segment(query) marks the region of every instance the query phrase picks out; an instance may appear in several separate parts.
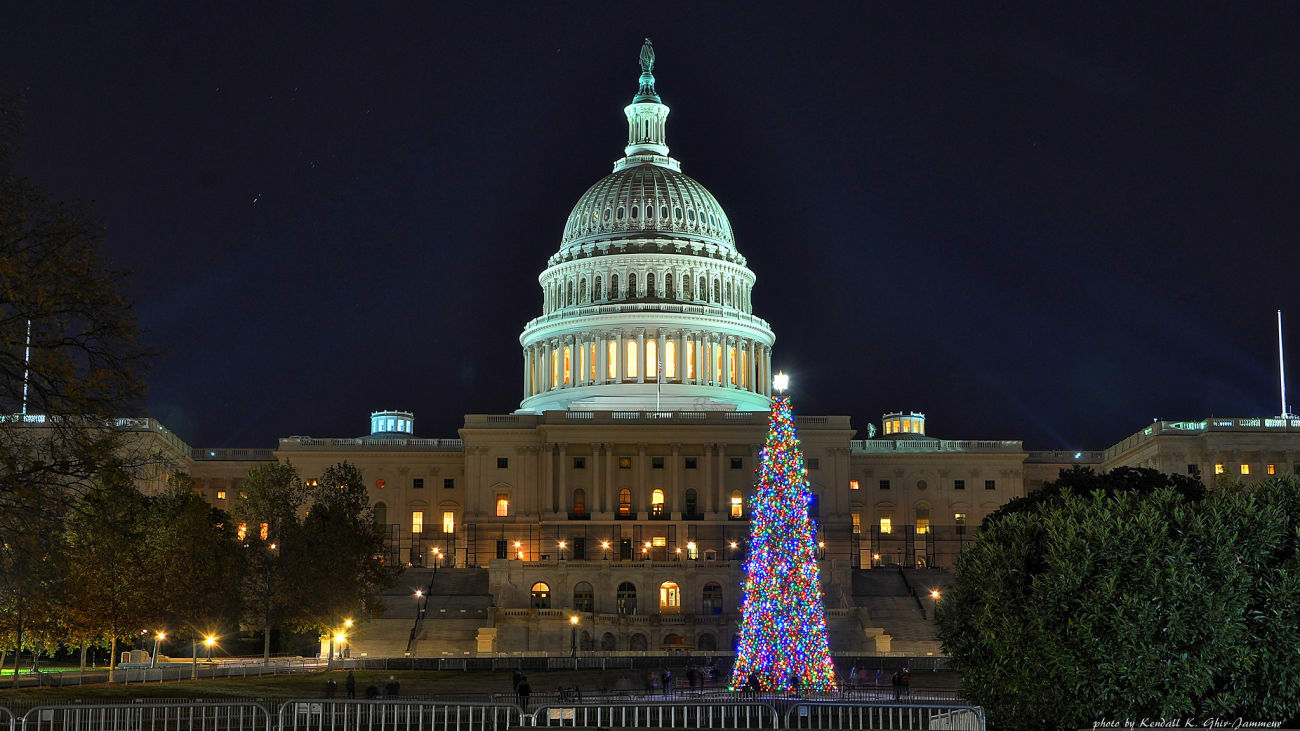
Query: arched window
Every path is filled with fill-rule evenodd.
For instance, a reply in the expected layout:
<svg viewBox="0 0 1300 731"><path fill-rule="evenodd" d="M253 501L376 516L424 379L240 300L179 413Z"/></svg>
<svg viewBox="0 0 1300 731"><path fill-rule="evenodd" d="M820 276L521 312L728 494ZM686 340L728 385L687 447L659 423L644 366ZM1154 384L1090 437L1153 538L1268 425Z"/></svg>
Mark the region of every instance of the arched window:
<svg viewBox="0 0 1300 731"><path fill-rule="evenodd" d="M698 506L697 491L693 488L688 488L684 494L684 512L688 515L696 515Z"/></svg>
<svg viewBox="0 0 1300 731"><path fill-rule="evenodd" d="M634 220L638 219L640 208L639 206L632 206L630 209L630 219Z"/></svg>
<svg viewBox="0 0 1300 731"><path fill-rule="evenodd" d="M723 350L721 344L714 343L714 373L713 380L718 383L722 383L724 370L723 355Z"/></svg>
<svg viewBox="0 0 1300 731"><path fill-rule="evenodd" d="M573 496L572 509L575 516L586 516L585 495L585 489L579 488L573 491Z"/></svg>
<svg viewBox="0 0 1300 731"><path fill-rule="evenodd" d="M718 615L722 613L722 588L720 584L716 582L709 582L703 587L702 596L702 613L705 615Z"/></svg>
<svg viewBox="0 0 1300 731"><path fill-rule="evenodd" d="M602 299L602 277L598 275L594 280L593 301L598 301Z"/></svg>
<svg viewBox="0 0 1300 731"><path fill-rule="evenodd" d="M608 341L607 354L607 378L612 379L617 378L617 342L612 339Z"/></svg>
<svg viewBox="0 0 1300 731"><path fill-rule="evenodd" d="M730 517L734 519L739 519L743 517L743 500L741 491L738 489L732 491L730 499Z"/></svg>
<svg viewBox="0 0 1300 731"><path fill-rule="evenodd" d="M660 596L659 601L659 609L660 613L679 613L681 604L680 587L675 582L667 581L662 583L659 589Z"/></svg>
<svg viewBox="0 0 1300 731"><path fill-rule="evenodd" d="M584 278L580 279L579 286L579 304L587 302L587 280Z"/></svg>
<svg viewBox="0 0 1300 731"><path fill-rule="evenodd" d="M594 605L594 592L591 584L585 581L577 584L574 589L573 600L573 607L576 612L592 612Z"/></svg>
<svg viewBox="0 0 1300 731"><path fill-rule="evenodd" d="M716 651L717 648L716 639L714 635L710 633L704 633L698 636L696 646L699 651Z"/></svg>
<svg viewBox="0 0 1300 731"><path fill-rule="evenodd" d="M676 344L675 340L669 339L665 345L665 352L664 375L667 378L672 379L677 377L676 358L677 360Z"/></svg>
<svg viewBox="0 0 1300 731"><path fill-rule="evenodd" d="M654 516L662 516L664 513L664 505L665 501L664 490L655 488L652 492L651 497L651 514Z"/></svg>
<svg viewBox="0 0 1300 731"><path fill-rule="evenodd" d="M646 296L650 297L654 297L657 295L656 288L656 279L653 271L646 274Z"/></svg>
<svg viewBox="0 0 1300 731"><path fill-rule="evenodd" d="M571 361L571 352L569 347L565 346L563 349L563 367L562 371L563 377L563 383L567 384L571 383L572 364Z"/></svg>
<svg viewBox="0 0 1300 731"><path fill-rule="evenodd" d="M698 290L695 299L703 300L707 300L707 286L705 277L701 276L699 279Z"/></svg>
<svg viewBox="0 0 1300 731"><path fill-rule="evenodd" d="M636 273L628 273L628 298L635 298L639 296L638 283Z"/></svg>
<svg viewBox="0 0 1300 731"><path fill-rule="evenodd" d="M634 339L629 339L626 343L625 378L633 379L637 377L638 356L637 349L637 341Z"/></svg>
<svg viewBox="0 0 1300 731"><path fill-rule="evenodd" d="M625 488L620 490L619 495L619 515L631 515L631 493L630 489Z"/></svg>
<svg viewBox="0 0 1300 731"><path fill-rule="evenodd" d="M645 353L646 362L645 364L646 378L649 379L657 378L658 372L658 368L657 341L653 338L648 338L646 342Z"/></svg>
<svg viewBox="0 0 1300 731"><path fill-rule="evenodd" d="M584 630L579 634L579 649L585 652L590 652L594 650L594 642L591 634L588 631Z"/></svg>
<svg viewBox="0 0 1300 731"><path fill-rule="evenodd" d="M380 526L385 528L385 533L387 532L388 518L388 510L386 504L383 502L377 502L373 507L373 511L375 522Z"/></svg>
<svg viewBox="0 0 1300 731"><path fill-rule="evenodd" d="M689 276L683 273L681 280L682 297L685 299L692 299L692 294L690 283L691 281Z"/></svg>
<svg viewBox="0 0 1300 731"><path fill-rule="evenodd" d="M531 607L535 609L546 609L550 608L550 588L545 582L537 582L532 586L531 593Z"/></svg>
<svg viewBox="0 0 1300 731"><path fill-rule="evenodd" d="M668 219L668 207L665 205L661 205L659 211L659 217L662 219Z"/></svg>
<svg viewBox="0 0 1300 731"><path fill-rule="evenodd" d="M713 302L721 304L721 295L720 280L715 279L713 283L713 295L712 300Z"/></svg>
<svg viewBox="0 0 1300 731"><path fill-rule="evenodd" d="M619 279L617 274L610 274L610 284L609 299L617 299L619 296Z"/></svg>
<svg viewBox="0 0 1300 731"><path fill-rule="evenodd" d="M665 288L665 298L670 299L675 299L675 278L670 274L665 276L664 280Z"/></svg>
<svg viewBox="0 0 1300 731"><path fill-rule="evenodd" d="M686 346L685 372L687 380L696 378L695 357L695 341L692 339L687 341Z"/></svg>
<svg viewBox="0 0 1300 731"><path fill-rule="evenodd" d="M616 638L612 633L606 632L601 636L600 647L601 651L606 652L612 652L616 650Z"/></svg>
<svg viewBox="0 0 1300 731"><path fill-rule="evenodd" d="M617 605L617 613L620 615L635 615L637 612L637 595L635 585L630 582L623 582L618 586L616 595Z"/></svg>
<svg viewBox="0 0 1300 731"><path fill-rule="evenodd" d="M916 534L921 535L929 533L930 527L930 510L929 505L921 504L916 507Z"/></svg>
<svg viewBox="0 0 1300 731"><path fill-rule="evenodd" d="M629 650L634 651L646 651L647 647L647 639L645 635L641 633L635 633L630 637L629 646Z"/></svg>
<svg viewBox="0 0 1300 731"><path fill-rule="evenodd" d="M597 357L597 347L595 342L591 342L589 349L590 354L589 361L589 380L595 381L597 377L597 369L596 365Z"/></svg>
<svg viewBox="0 0 1300 731"><path fill-rule="evenodd" d="M566 283L566 298L565 296L566 305L574 305L574 300L573 283L571 280Z"/></svg>
<svg viewBox="0 0 1300 731"><path fill-rule="evenodd" d="M732 304L732 298L731 294L732 292L731 281L726 281L724 288L724 304L728 305Z"/></svg>

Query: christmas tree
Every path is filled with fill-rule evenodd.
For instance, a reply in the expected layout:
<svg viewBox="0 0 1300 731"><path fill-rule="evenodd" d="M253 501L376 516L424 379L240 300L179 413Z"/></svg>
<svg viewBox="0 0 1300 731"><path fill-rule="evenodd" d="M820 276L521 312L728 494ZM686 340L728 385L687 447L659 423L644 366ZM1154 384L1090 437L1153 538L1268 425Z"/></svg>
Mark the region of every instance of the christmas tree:
<svg viewBox="0 0 1300 731"><path fill-rule="evenodd" d="M829 691L835 688L835 675L827 640L824 605L816 559L815 527L807 512L810 501L804 458L798 446L789 397L782 395L773 400L767 439L761 454L757 489L751 501L750 555L746 561L741 633L730 688L743 689L753 676L762 690Z"/></svg>

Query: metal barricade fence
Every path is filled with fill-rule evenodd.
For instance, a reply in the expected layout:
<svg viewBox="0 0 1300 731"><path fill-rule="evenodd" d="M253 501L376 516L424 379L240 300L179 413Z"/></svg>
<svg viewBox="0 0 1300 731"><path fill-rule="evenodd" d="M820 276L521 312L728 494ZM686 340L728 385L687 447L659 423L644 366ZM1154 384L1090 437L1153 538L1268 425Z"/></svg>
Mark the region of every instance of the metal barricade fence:
<svg viewBox="0 0 1300 731"><path fill-rule="evenodd" d="M726 729L779 729L779 715L773 706L761 703L627 703L614 705L598 704L549 705L538 708L532 717L533 726L556 727L569 726L641 728Z"/></svg>
<svg viewBox="0 0 1300 731"><path fill-rule="evenodd" d="M790 706L786 713L784 729L834 729L857 730L894 729L950 729L958 731L985 731L985 716L982 707L971 706L884 703L872 704L866 703L800 702Z"/></svg>
<svg viewBox="0 0 1300 731"><path fill-rule="evenodd" d="M518 706L504 704L464 704L423 701L333 700L296 700L280 704L277 716L277 731L383 731L387 730L414 731L493 731L517 728L524 724L524 714Z"/></svg>
<svg viewBox="0 0 1300 731"><path fill-rule="evenodd" d="M16 731L16 719L13 713L6 708L0 707L0 731Z"/></svg>
<svg viewBox="0 0 1300 731"><path fill-rule="evenodd" d="M273 731L270 715L266 708L254 703L200 703L97 704L36 706L24 715L20 723L22 731Z"/></svg>

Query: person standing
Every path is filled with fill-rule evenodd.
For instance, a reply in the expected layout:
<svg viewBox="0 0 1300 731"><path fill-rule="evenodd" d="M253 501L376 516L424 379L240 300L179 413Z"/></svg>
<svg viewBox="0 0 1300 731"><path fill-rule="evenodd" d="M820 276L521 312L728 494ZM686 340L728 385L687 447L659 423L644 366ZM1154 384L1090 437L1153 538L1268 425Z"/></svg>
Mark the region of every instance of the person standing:
<svg viewBox="0 0 1300 731"><path fill-rule="evenodd" d="M345 681L345 687L348 699L355 699L356 691L356 680L353 672L349 671Z"/></svg>
<svg viewBox="0 0 1300 731"><path fill-rule="evenodd" d="M670 669L665 668L662 675L662 688L666 696L671 696L672 692L672 687L673 677Z"/></svg>
<svg viewBox="0 0 1300 731"><path fill-rule="evenodd" d="M517 693L520 700L520 705L526 712L528 705L528 701L531 691L531 687L527 678L523 676L517 688Z"/></svg>

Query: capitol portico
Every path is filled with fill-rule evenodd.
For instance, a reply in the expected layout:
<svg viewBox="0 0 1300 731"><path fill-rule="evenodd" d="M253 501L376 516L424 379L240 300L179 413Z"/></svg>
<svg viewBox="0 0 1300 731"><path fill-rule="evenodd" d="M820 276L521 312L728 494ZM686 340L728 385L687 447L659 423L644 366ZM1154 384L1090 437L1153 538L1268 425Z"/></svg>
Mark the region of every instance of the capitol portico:
<svg viewBox="0 0 1300 731"><path fill-rule="evenodd" d="M351 641L352 654L433 656L531 652L726 652L739 626L741 572L749 534L748 507L767 424L775 334L751 308L755 280L721 204L670 155L666 134L669 111L656 90L653 49L647 40L633 101L624 109L629 139L613 170L584 192L563 223L560 244L539 275L541 313L522 328L521 407L511 414L469 414L455 438L419 438L415 415L401 411L375 412L365 436L335 438L285 437L274 448L192 449L150 419L141 427L161 439L213 505L228 509L250 467L273 460L290 461L307 481L344 459L362 468L377 521L386 527L386 561L408 567L382 615L360 625ZM798 415L795 421L807 463L832 652L939 653L931 621L905 582L943 583L945 575L987 514L1071 467L1152 466L1165 471L1254 478L1294 471L1300 459L1300 419L1212 419L1196 422L1157 422L1104 451L1029 451L1019 440L943 440L921 412L890 411L876 424L855 427L845 415Z"/></svg>

